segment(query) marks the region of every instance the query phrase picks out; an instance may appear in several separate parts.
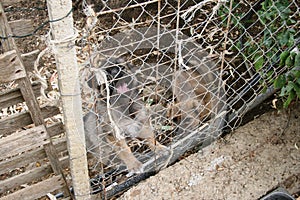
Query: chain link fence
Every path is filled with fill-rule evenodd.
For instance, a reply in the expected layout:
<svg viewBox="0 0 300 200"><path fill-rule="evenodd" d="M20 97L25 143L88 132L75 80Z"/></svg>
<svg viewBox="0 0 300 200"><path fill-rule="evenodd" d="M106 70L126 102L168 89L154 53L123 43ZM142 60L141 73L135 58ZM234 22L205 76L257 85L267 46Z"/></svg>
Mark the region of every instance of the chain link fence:
<svg viewBox="0 0 300 200"><path fill-rule="evenodd" d="M258 1L210 0L199 1L161 0L142 1L138 0L121 0L95 1L76 1L79 10L85 15L84 24L79 31L80 36L77 42L79 59L82 58L81 73L81 83L86 141L89 158L89 169L94 193L103 192L107 197L111 197L135 183L182 158L189 153L208 145L226 131L230 131L239 126L243 115L276 92L280 85L277 77L288 77L298 72L299 38L299 3L294 0L288 1L262 0ZM288 62L288 56L293 62L292 66ZM286 51L289 55L282 59ZM285 79L280 83L291 81Z"/></svg>

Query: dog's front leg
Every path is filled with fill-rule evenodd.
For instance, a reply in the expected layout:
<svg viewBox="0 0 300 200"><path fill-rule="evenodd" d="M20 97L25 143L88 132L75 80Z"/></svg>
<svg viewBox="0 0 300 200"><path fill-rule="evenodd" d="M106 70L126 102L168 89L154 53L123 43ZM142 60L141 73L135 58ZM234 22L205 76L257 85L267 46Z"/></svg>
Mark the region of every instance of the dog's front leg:
<svg viewBox="0 0 300 200"><path fill-rule="evenodd" d="M113 136L110 136L106 138L108 139L108 140L112 145L119 158L124 162L127 167L128 171L135 173L142 173L143 171L143 165L133 154L130 148L127 144L125 140L125 139L116 140Z"/></svg>

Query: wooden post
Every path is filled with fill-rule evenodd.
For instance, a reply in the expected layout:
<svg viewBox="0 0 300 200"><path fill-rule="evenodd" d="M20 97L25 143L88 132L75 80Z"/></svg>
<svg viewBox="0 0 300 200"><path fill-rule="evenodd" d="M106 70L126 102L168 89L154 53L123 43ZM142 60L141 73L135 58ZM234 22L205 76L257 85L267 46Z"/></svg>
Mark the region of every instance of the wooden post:
<svg viewBox="0 0 300 200"><path fill-rule="evenodd" d="M67 136L68 148L70 159L70 166L72 178L72 183L75 194L75 198L79 200L85 200L90 199L90 190L85 143L84 126L83 128L82 107L79 80L79 71L76 56L75 46L74 42L75 38L75 30L73 26L73 19L71 11L72 7L72 0L47 0L47 4L50 22L52 37L52 41L55 57L59 78L59 85L63 106L63 110L65 126Z"/></svg>

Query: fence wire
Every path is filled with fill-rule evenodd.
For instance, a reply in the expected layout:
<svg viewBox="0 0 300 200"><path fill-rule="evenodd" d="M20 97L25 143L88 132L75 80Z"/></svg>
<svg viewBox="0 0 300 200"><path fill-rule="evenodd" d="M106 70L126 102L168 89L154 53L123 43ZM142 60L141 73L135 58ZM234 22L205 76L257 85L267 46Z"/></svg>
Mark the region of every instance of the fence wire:
<svg viewBox="0 0 300 200"><path fill-rule="evenodd" d="M103 192L108 198L117 194L128 186L173 163L188 153L208 145L220 136L224 130L232 130L239 126L245 113L260 103L276 91L273 87L273 79L289 72L288 66L278 64L280 56L286 49L298 53L299 41L299 5L295 0L287 1L263 0L258 1L212 0L197 1L163 0L144 1L140 0L124 0L92 1L80 1L78 8L85 14L84 25L79 31L80 36L77 42L79 58L82 58L81 81L86 141L89 158L89 167L92 180L93 192Z"/></svg>

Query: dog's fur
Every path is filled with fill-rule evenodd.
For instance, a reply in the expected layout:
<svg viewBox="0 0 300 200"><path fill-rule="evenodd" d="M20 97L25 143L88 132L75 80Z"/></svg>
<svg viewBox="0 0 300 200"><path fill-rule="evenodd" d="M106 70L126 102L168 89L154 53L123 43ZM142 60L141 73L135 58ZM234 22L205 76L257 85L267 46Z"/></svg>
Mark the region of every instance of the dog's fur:
<svg viewBox="0 0 300 200"><path fill-rule="evenodd" d="M140 99L139 94L140 85L135 76L126 72L123 59L113 59L106 61L107 65L100 64L107 72L110 82L109 92L110 96L110 112L115 123L121 131L122 136L141 139L148 145L151 150L158 154L163 154L168 152L167 148L163 145L156 141L154 131L150 119L150 115L142 100ZM120 138L116 138L108 116L105 98L99 98L93 112L88 113L84 118L87 148L92 150L94 155L99 155L102 163L107 164L111 161L108 155L112 153L112 148L116 154L126 165L128 170L136 173L143 172L143 165L134 155L124 139ZM175 73L175 81L170 75L171 80L166 81L172 84L172 91L176 98L176 105L172 108L174 113L180 115L181 119L181 130L186 129L194 129L199 125L200 121L210 114L211 106L210 102L211 98L209 91L205 87L205 83L200 81L202 76L196 71L180 70ZM99 93L103 93L103 87L98 87L98 82L91 78L91 82L97 86ZM134 66L130 65L126 67L132 68ZM100 116L101 120L98 119Z"/></svg>
<svg viewBox="0 0 300 200"><path fill-rule="evenodd" d="M106 163L110 162L108 157L109 151L100 146L107 146L107 144L113 147L118 156L126 165L129 171L138 173L143 171L142 163L134 156L124 138L127 137L142 139L149 147L153 151L158 154L166 153L168 148L156 141L154 131L150 121L150 115L138 94L139 86L134 76L129 75L124 71L124 67L119 64L125 61L116 59L111 62L115 65L106 69L106 71L111 78L109 90L110 96L110 112L115 123L121 131L123 138L118 138L116 138L114 133L111 130L115 129L111 125L108 115L105 98L98 98L95 110L95 114L89 113L84 117L86 140L88 149L94 149L91 150L93 154L102 157L101 162ZM98 82L91 79L90 86ZM97 120L97 115L101 117L101 121ZM96 87L101 89L102 87Z"/></svg>

